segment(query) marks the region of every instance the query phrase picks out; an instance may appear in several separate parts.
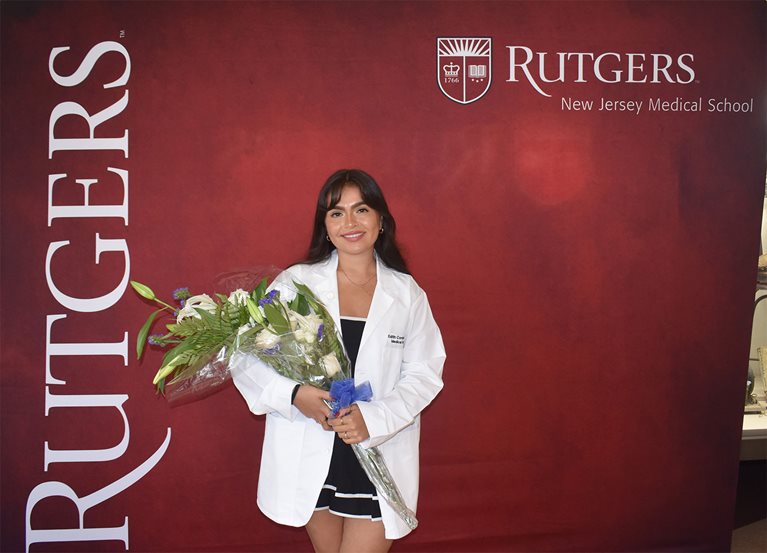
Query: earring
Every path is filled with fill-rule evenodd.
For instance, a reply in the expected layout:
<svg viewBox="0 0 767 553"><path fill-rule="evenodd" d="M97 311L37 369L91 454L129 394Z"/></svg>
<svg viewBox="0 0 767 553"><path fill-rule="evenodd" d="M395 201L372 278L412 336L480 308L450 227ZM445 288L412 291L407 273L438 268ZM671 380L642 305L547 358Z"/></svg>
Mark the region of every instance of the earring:
<svg viewBox="0 0 767 553"><path fill-rule="evenodd" d="M381 226L379 232L379 234L383 234L384 231L383 226Z"/></svg>
<svg viewBox="0 0 767 553"><path fill-rule="evenodd" d="M326 232L326 239L329 243L330 241L330 239L328 234Z"/></svg>

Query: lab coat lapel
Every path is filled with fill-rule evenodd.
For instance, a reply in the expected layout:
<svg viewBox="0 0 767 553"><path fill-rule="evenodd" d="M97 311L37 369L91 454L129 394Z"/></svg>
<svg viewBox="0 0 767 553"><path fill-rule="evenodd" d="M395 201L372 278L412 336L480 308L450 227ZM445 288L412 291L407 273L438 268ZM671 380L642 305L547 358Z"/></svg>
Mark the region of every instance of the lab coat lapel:
<svg viewBox="0 0 767 553"><path fill-rule="evenodd" d="M338 261L337 254L334 250L329 259L321 263L312 266L312 273L311 282L304 283L312 289L328 310L340 332L340 313L338 293L338 287L336 274Z"/></svg>
<svg viewBox="0 0 767 553"><path fill-rule="evenodd" d="M387 311L391 308L394 300L389 291L391 284L391 270L386 267L376 255L377 267L377 283L360 344L360 350L361 352L372 335L373 336L377 326L379 325Z"/></svg>

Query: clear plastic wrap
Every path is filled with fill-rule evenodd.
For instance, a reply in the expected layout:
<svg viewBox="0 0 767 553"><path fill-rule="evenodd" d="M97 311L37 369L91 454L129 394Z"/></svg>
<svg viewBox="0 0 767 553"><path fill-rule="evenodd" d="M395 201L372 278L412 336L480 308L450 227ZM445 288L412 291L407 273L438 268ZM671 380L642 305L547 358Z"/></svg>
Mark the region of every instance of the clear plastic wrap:
<svg viewBox="0 0 767 553"><path fill-rule="evenodd" d="M197 370L186 375L180 375L169 382L165 390L165 396L169 404L174 407L201 399L219 391L224 384L231 379L231 372L229 361L231 355L227 347L223 347L210 360Z"/></svg>
<svg viewBox="0 0 767 553"><path fill-rule="evenodd" d="M383 457L377 447L365 448L358 444L353 444L352 448L361 466L379 494L408 526L411 530L417 528L418 522L414 512L408 508L399 490L390 473Z"/></svg>

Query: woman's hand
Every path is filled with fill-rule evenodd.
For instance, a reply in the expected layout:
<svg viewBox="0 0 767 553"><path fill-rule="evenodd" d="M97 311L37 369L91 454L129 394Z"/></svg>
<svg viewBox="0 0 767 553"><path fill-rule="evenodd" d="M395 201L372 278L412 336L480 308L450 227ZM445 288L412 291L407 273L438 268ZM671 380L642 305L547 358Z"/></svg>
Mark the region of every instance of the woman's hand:
<svg viewBox="0 0 767 553"><path fill-rule="evenodd" d="M323 400L332 401L329 392L321 390L311 385L301 385L296 394L293 404L303 415L314 420L326 430L333 430L328 424L328 418L331 414L330 409Z"/></svg>
<svg viewBox="0 0 767 553"><path fill-rule="evenodd" d="M336 417L328 420L330 426L346 444L352 444L359 443L369 438L369 432L361 412L355 403L349 407L341 410Z"/></svg>

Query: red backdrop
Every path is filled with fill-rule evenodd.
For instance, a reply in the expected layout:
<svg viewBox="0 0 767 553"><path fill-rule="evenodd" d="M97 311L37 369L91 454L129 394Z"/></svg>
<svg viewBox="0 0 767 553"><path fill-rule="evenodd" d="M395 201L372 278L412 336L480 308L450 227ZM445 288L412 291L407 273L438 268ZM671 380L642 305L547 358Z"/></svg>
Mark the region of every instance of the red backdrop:
<svg viewBox="0 0 767 553"><path fill-rule="evenodd" d="M219 272L296 261L307 247L316 190L339 167L361 167L374 175L387 193L413 273L428 293L448 349L444 390L424 416L420 529L395 545L395 551L657 550L720 551L729 548L765 163L765 10L758 1L716 3L584 2L206 3L202 2L2 3L2 550L268 551L310 549L304 531L277 526L259 513L254 502L264 418L252 416L232 386L201 402L170 409L149 384L161 354L136 362L132 348L148 307L120 283L127 273L167 296L177 285L207 292ZM462 106L443 95L436 81L437 37L491 37L493 82L483 98ZM49 216L49 181L57 207L84 203L83 185L74 179L99 179L88 191L90 204L124 204L123 183L115 168L125 172L128 217ZM93 133L125 141L52 148L56 138L89 136L82 116L63 116L48 134L55 113L76 108L105 116ZM538 75L538 52L547 52L546 76L556 78L559 52L595 54L566 57L564 82L545 83ZM650 110L649 101L701 101L702 111ZM528 48L536 57L527 67L546 97L511 62ZM602 100L644 102L640 112L599 110ZM107 449L114 459L88 462L65 452ZM750 111L707 111L725 98ZM563 101L595 101L590 111L568 110ZM62 297L95 298L114 290L115 297L73 305ZM673 62L667 74L651 72L656 60ZM602 78L598 80L591 61L604 52Z"/></svg>

